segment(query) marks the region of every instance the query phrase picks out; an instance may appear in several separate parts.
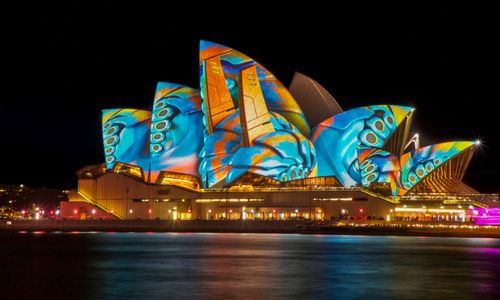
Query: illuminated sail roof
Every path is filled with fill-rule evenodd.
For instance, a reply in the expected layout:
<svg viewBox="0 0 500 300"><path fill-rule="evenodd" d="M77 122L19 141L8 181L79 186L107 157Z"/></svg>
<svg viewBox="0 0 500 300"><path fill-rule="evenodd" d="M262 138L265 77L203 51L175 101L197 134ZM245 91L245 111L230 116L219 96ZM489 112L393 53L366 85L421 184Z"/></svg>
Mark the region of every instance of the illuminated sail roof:
<svg viewBox="0 0 500 300"><path fill-rule="evenodd" d="M169 82L158 82L151 110L123 108L102 110L102 131L105 159L105 164L80 171L79 176L93 178L107 172L119 172L150 183L182 186L194 190L202 188L225 188L240 184L262 184L294 186L320 185L373 187L380 186L389 187L393 196L429 191L436 192L474 192L461 181L475 149L472 142L464 141L444 143L423 147L404 154L404 147L407 142L414 108L397 105L372 105L344 111L330 93L314 80L300 73L296 73L288 91L278 79L259 63L238 51L223 45L200 40L200 90Z"/></svg>

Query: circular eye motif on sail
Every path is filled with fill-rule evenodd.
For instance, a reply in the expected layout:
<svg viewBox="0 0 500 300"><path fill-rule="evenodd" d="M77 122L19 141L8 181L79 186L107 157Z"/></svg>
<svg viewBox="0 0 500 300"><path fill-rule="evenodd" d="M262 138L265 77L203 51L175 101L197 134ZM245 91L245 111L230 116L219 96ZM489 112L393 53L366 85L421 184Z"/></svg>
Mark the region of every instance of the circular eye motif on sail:
<svg viewBox="0 0 500 300"><path fill-rule="evenodd" d="M427 174L423 165L421 164L419 164L415 169L416 171L415 172L419 178L422 178Z"/></svg>
<svg viewBox="0 0 500 300"><path fill-rule="evenodd" d="M120 126L116 125L112 126L108 126L108 128L104 130L104 137L108 137L114 134L118 134L121 130Z"/></svg>
<svg viewBox="0 0 500 300"><path fill-rule="evenodd" d="M173 112L172 113L172 109L170 109L167 107L159 111L156 115L156 116L160 118L164 118L172 116Z"/></svg>
<svg viewBox="0 0 500 300"><path fill-rule="evenodd" d="M386 125L382 119L378 117L374 117L366 121L367 126L371 129L374 134L381 137L381 139L388 139L390 134L390 129L392 126L391 124L387 124L387 127Z"/></svg>
<svg viewBox="0 0 500 300"><path fill-rule="evenodd" d="M383 146L383 140L376 135L373 131L369 129L366 129L361 132L360 136L360 140L363 146L379 148Z"/></svg>
<svg viewBox="0 0 500 300"><path fill-rule="evenodd" d="M153 107L154 107L155 110L159 110L166 106L166 101L162 100L158 100L160 101L156 101L156 102Z"/></svg>
<svg viewBox="0 0 500 300"><path fill-rule="evenodd" d="M426 163L425 168L427 172L432 172L430 171L434 170L434 164L430 161Z"/></svg>
<svg viewBox="0 0 500 300"><path fill-rule="evenodd" d="M164 120L155 124L154 127L157 130L163 132L169 130L171 126L171 124L170 120Z"/></svg>
<svg viewBox="0 0 500 300"><path fill-rule="evenodd" d="M376 181L378 177L378 173L372 173L363 178L362 181L362 185L365 186L370 186L371 183Z"/></svg>
<svg viewBox="0 0 500 300"><path fill-rule="evenodd" d="M105 145L108 146L112 146L116 145L119 141L120 140L118 136L117 135L109 137L105 141Z"/></svg>
<svg viewBox="0 0 500 300"><path fill-rule="evenodd" d="M164 139L165 135L162 133L156 133L151 135L152 142L160 142Z"/></svg>
<svg viewBox="0 0 500 300"><path fill-rule="evenodd" d="M110 155L114 153L114 147L108 147L106 148L105 149L105 153L106 155Z"/></svg>
<svg viewBox="0 0 500 300"><path fill-rule="evenodd" d="M162 146L159 144L153 144L151 147L153 153L158 153L162 150Z"/></svg>
<svg viewBox="0 0 500 300"><path fill-rule="evenodd" d="M111 164L115 162L115 157L111 155L110 156L106 156L106 162L107 164Z"/></svg>
<svg viewBox="0 0 500 300"><path fill-rule="evenodd" d="M412 172L411 171L408 177L408 181L413 184L415 184L417 182L417 178L415 174Z"/></svg>
<svg viewBox="0 0 500 300"><path fill-rule="evenodd" d="M379 172L377 172L377 167L372 163L368 164L365 168L361 170L361 177L362 179L361 184L364 186L369 186L371 183L376 181L376 180L379 176Z"/></svg>
<svg viewBox="0 0 500 300"><path fill-rule="evenodd" d="M388 124L392 126L394 124L394 120L393 116L389 115L387 115L386 114L385 119L386 124Z"/></svg>

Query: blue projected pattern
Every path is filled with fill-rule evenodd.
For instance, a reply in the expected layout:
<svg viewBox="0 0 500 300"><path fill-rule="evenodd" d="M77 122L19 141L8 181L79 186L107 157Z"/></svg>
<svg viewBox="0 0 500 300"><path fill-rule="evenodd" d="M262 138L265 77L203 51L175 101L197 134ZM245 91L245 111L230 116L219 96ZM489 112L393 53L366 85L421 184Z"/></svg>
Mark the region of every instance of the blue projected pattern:
<svg viewBox="0 0 500 300"><path fill-rule="evenodd" d="M436 168L460 153L468 149L474 145L474 142L468 141L457 141L432 145L420 148L404 154L400 158L380 149L365 149L360 151L359 160L362 178L361 182L363 186L367 187L374 182L382 182L390 184L393 195L398 196L403 195L429 174Z"/></svg>
<svg viewBox="0 0 500 300"><path fill-rule="evenodd" d="M282 181L304 178L315 175L316 167L316 161L314 148L311 142L304 137L297 128L292 125L283 117L276 113L271 113L271 122L274 128L274 132L255 138L253 147L242 147L240 119L239 110L219 123L216 127L214 133L207 136L201 154L200 172L204 185L208 187L224 186L229 185L246 172L267 176Z"/></svg>
<svg viewBox="0 0 500 300"><path fill-rule="evenodd" d="M181 85L163 82L159 82L157 88L153 109L151 131L151 182L155 182L158 176L161 171L167 171L193 175L198 176L199 157L198 154L202 148L203 140L203 126L202 121L203 115L201 109L201 99L198 91Z"/></svg>
<svg viewBox="0 0 500 300"><path fill-rule="evenodd" d="M151 120L151 114L149 111L133 109L106 109L102 111L102 128L106 165L108 169L112 169L116 162L118 162L135 165L147 170L149 163L149 131Z"/></svg>
<svg viewBox="0 0 500 300"><path fill-rule="evenodd" d="M318 176L334 176L346 186L351 186L361 182L361 175L357 158L359 148L381 148L388 139L395 131L397 127L411 112L413 108L393 105L375 105L353 109L336 115L324 121L315 127L312 132L311 139L316 149L318 161Z"/></svg>

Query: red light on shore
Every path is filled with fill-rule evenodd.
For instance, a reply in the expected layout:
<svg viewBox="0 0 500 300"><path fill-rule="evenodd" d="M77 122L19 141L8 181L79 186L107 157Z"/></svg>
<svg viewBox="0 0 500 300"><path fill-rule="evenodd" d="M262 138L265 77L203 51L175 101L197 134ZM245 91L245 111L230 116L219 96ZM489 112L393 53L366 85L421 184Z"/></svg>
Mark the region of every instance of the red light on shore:
<svg viewBox="0 0 500 300"><path fill-rule="evenodd" d="M271 211L274 213L276 213L276 210L274 209Z"/></svg>
<svg viewBox="0 0 500 300"><path fill-rule="evenodd" d="M53 215L54 213L54 211L52 210L50 210L50 215Z"/></svg>
<svg viewBox="0 0 500 300"><path fill-rule="evenodd" d="M150 215L152 213L152 209L149 209L148 212Z"/></svg>
<svg viewBox="0 0 500 300"><path fill-rule="evenodd" d="M24 215L26 212L27 211L23 210L20 212Z"/></svg>
<svg viewBox="0 0 500 300"><path fill-rule="evenodd" d="M192 211L190 207L188 210L188 213L191 213Z"/></svg>
<svg viewBox="0 0 500 300"><path fill-rule="evenodd" d="M78 211L76 209L73 211L75 213L73 214L77 214Z"/></svg>
<svg viewBox="0 0 500 300"><path fill-rule="evenodd" d="M359 211L360 214L362 214L364 210L362 209L364 208L360 208Z"/></svg>
<svg viewBox="0 0 500 300"><path fill-rule="evenodd" d="M229 213L232 213L233 212L231 208L229 211Z"/></svg>

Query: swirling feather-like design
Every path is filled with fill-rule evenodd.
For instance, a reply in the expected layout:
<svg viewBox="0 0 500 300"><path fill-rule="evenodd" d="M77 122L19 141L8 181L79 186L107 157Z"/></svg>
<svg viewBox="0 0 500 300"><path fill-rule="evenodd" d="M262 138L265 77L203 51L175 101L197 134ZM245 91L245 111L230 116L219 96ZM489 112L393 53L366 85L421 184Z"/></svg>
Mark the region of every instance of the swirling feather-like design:
<svg viewBox="0 0 500 300"><path fill-rule="evenodd" d="M112 169L116 162L120 162L135 165L147 170L149 166L149 129L151 122L151 114L149 111L134 109L106 109L102 111L102 128L104 147L106 165L108 169Z"/></svg>
<svg viewBox="0 0 500 300"><path fill-rule="evenodd" d="M318 161L318 176L334 176L338 179L346 186L352 186L361 181L359 165L357 160L358 154L358 149L361 147L382 148L384 144L395 131L398 126L413 109L409 107L390 105L374 105L353 109L339 114L327 119L314 128L311 135L311 139L316 149Z"/></svg>
<svg viewBox="0 0 500 300"><path fill-rule="evenodd" d="M358 158L360 168L361 184L367 188L372 182L385 182L390 183L393 195L400 196L404 194L432 172L438 167L463 151L474 145L474 142L468 141L456 141L426 146L404 154L400 158L380 149L362 149Z"/></svg>
<svg viewBox="0 0 500 300"><path fill-rule="evenodd" d="M314 176L316 163L315 152L312 143L302 135L298 129L277 113L271 113L271 122L274 128L274 132L259 137L254 140L252 147L242 147L241 130L239 112L238 110L215 126L214 133L207 136L204 143L204 147L200 154L201 158L200 171L203 183L207 187L227 186L234 182L240 176L248 172L270 177L283 181Z"/></svg>
<svg viewBox="0 0 500 300"><path fill-rule="evenodd" d="M198 154L202 147L203 139L203 126L202 122L203 116L201 108L201 99L198 91L181 85L164 82L159 82L157 88L153 109L150 140L151 164L151 182L155 182L158 176L161 171L167 171L193 175L198 177L198 172L199 158Z"/></svg>

